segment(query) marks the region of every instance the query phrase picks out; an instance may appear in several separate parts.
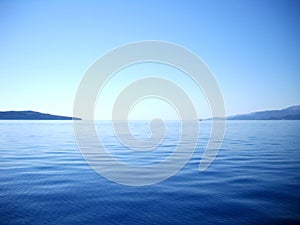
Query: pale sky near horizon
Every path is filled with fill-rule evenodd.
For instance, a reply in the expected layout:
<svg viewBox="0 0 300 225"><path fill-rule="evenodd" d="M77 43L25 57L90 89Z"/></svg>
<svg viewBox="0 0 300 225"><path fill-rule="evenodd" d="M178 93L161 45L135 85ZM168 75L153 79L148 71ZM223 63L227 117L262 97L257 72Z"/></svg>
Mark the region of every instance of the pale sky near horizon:
<svg viewBox="0 0 300 225"><path fill-rule="evenodd" d="M31 0L27 1L3 0L0 3L0 88L0 111L11 110L31 110L60 115L72 115L75 94L80 81L91 64L100 57L112 49L130 42L146 40L160 40L174 43L193 51L209 66L223 93L227 115L270 109L278 109L300 104L299 84L300 80L300 1L272 1L260 0L248 1L244 0L214 1L120 1L43 1ZM136 77L149 75L149 71L156 76L161 75L179 82L191 97L200 117L208 117L207 105L199 91L185 79L177 79L174 70L160 66L149 69L147 65L143 67L129 68L123 72L123 86L131 81L131 74ZM136 112L130 116L134 119L159 115L172 119L174 115L171 108L156 99L137 105ZM106 107L114 100L112 96L121 91L119 86L112 83L104 94L105 104L101 105L98 100L96 111L96 119L108 119L110 112Z"/></svg>

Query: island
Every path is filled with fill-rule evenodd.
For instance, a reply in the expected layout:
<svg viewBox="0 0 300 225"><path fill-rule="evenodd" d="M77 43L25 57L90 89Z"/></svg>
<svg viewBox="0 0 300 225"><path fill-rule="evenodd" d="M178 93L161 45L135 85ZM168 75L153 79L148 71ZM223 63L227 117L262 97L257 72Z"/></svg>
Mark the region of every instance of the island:
<svg viewBox="0 0 300 225"><path fill-rule="evenodd" d="M300 105L295 105L297 106L293 106L286 108L278 110L270 110L254 112L246 114L240 114L232 116L224 117L226 118L217 117L206 119L203 120L225 120L223 119L230 120L300 120ZM200 121L203 119L199 119Z"/></svg>
<svg viewBox="0 0 300 225"><path fill-rule="evenodd" d="M54 115L43 113L32 111L28 110L30 111L0 111L0 120L81 120L81 118L64 116Z"/></svg>
<svg viewBox="0 0 300 225"><path fill-rule="evenodd" d="M247 114L243 114L232 116L227 117L226 119L229 120L300 120L300 105L296 105L298 106L292 106L284 109L276 110L271 110L255 112Z"/></svg>

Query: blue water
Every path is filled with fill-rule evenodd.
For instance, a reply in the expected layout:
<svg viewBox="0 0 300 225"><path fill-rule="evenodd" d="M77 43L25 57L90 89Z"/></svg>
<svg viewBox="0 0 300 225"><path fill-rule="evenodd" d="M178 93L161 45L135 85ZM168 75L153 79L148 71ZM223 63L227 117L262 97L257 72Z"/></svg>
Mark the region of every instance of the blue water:
<svg viewBox="0 0 300 225"><path fill-rule="evenodd" d="M300 222L300 121L228 121L225 138L220 153L211 166L204 172L198 172L199 162L209 136L209 122L200 122L200 140L194 155L182 170L174 176L163 182L151 186L139 187L124 186L107 180L95 172L83 159L74 139L72 122L38 121L1 121L0 126L0 166L1 170L0 183L0 224L159 224L296 224ZM98 128L109 146L121 152L122 148L110 132L101 132L108 124L99 123ZM175 123L168 131L169 142L160 147L171 150L177 142L177 126ZM144 129L139 125L134 129ZM154 161L155 157L146 157ZM157 157L162 157L156 152Z"/></svg>

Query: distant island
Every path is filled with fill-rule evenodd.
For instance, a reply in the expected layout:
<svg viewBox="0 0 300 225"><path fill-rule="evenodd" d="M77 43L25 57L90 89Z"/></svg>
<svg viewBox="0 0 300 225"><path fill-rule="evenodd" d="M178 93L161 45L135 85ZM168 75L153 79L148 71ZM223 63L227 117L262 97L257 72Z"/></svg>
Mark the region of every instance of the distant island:
<svg viewBox="0 0 300 225"><path fill-rule="evenodd" d="M232 116L229 116L225 118L219 117L210 118L206 119L199 119L200 121L205 120L213 120L211 119L218 120L225 120L223 119L230 120L300 120L300 105L296 105L298 106L293 106L283 109L277 110L273 110L259 111L246 114L240 114Z"/></svg>
<svg viewBox="0 0 300 225"><path fill-rule="evenodd" d="M284 109L278 110L270 110L254 112L247 114L242 114L231 116L226 117L226 120L300 120L300 105L296 106L292 106ZM209 120L215 119L216 120L222 120L225 118L210 118Z"/></svg>
<svg viewBox="0 0 300 225"><path fill-rule="evenodd" d="M232 116L227 117L226 119L229 120L300 120L300 105L296 106L294 106L279 110L271 110L255 112L247 114L243 114Z"/></svg>
<svg viewBox="0 0 300 225"><path fill-rule="evenodd" d="M80 118L64 116L54 115L48 114L32 111L0 111L0 120L74 120L81 120Z"/></svg>

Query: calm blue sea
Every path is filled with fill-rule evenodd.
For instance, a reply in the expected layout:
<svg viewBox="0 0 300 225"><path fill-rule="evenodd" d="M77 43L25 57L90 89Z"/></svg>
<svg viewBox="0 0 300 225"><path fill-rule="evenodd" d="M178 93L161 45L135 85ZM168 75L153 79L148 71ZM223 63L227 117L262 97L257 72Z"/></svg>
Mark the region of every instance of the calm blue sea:
<svg viewBox="0 0 300 225"><path fill-rule="evenodd" d="M211 166L206 171L199 173L198 166L209 136L210 127L209 122L201 122L199 144L193 156L183 169L174 176L163 182L151 186L139 187L124 186L107 180L95 172L83 159L74 138L72 122L54 121L0 121L0 224L103 224L295 224L300 223L300 121L228 121L225 138L219 154ZM104 122L97 123L98 131L116 155L122 152L122 147L111 132L107 132L109 124ZM168 143L163 143L161 149L173 150L178 140L178 123L170 123L167 131ZM137 134L146 128L139 123L132 128ZM164 157L156 151L156 157ZM149 161L156 158L148 157ZM129 155L125 160L130 161Z"/></svg>

